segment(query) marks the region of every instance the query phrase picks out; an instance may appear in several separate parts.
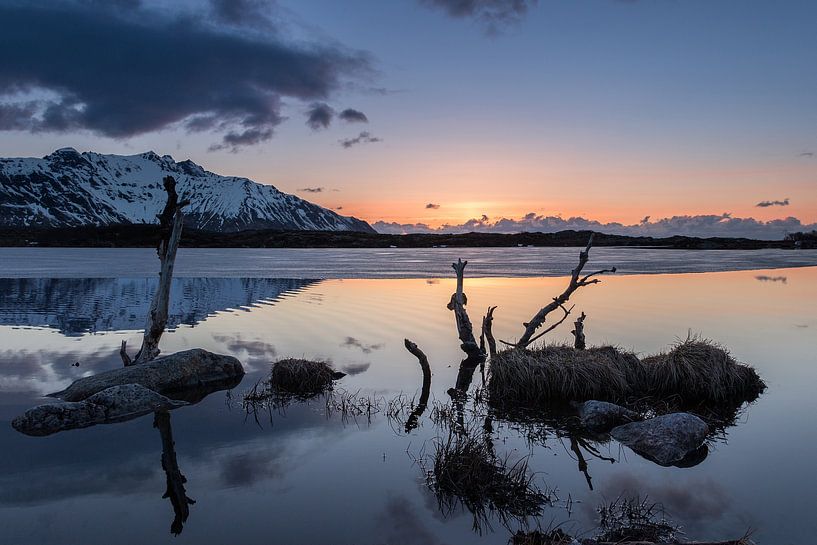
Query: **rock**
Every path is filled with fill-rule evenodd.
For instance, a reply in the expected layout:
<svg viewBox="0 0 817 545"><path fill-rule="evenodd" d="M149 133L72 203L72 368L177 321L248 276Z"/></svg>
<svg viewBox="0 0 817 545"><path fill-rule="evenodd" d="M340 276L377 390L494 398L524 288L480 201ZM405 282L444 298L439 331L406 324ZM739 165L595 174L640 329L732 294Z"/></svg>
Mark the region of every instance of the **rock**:
<svg viewBox="0 0 817 545"><path fill-rule="evenodd" d="M640 455L662 466L669 466L684 460L687 455L701 448L709 432L709 426L698 417L688 413L673 413L642 421L625 424L612 429L611 436Z"/></svg>
<svg viewBox="0 0 817 545"><path fill-rule="evenodd" d="M129 384L137 384L166 396L173 397L174 393L207 386L216 383L221 383L244 376L244 370L240 362L232 356L215 354L202 349L193 349L158 358L149 362L112 370L79 379L65 390L48 395L66 401L81 401L96 393L114 386Z"/></svg>
<svg viewBox="0 0 817 545"><path fill-rule="evenodd" d="M121 422L154 412L174 409L188 404L187 402L172 400L138 384L128 384L110 387L94 394L80 402L63 402L40 405L27 411L12 421L14 429L24 434L34 436L44 436L66 430L84 428L100 424Z"/></svg>
<svg viewBox="0 0 817 545"><path fill-rule="evenodd" d="M641 420L641 417L636 413L624 407L612 403L593 400L578 404L578 414L582 424L586 428L590 431L596 433L604 433L608 432L613 428L620 425Z"/></svg>

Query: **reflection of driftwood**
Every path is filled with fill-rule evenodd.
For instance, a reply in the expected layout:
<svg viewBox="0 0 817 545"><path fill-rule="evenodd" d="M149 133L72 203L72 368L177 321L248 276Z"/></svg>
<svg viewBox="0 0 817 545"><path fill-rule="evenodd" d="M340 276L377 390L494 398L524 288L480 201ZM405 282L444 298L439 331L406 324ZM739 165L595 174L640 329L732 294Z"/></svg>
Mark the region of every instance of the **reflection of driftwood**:
<svg viewBox="0 0 817 545"><path fill-rule="evenodd" d="M574 348L581 350L584 350L586 347L586 340L584 332L584 321L586 318L585 312L582 312L578 319L574 323L574 328L571 332L574 336Z"/></svg>
<svg viewBox="0 0 817 545"><path fill-rule="evenodd" d="M160 352L158 345L167 323L170 290L176 254L181 235L183 223L183 215L182 208L190 202L186 200L179 202L175 187L175 179L171 176L166 176L163 181L167 196L167 200L162 213L158 215L160 223L161 236L157 249L157 253L161 263L159 285L152 300L148 315L141 348L133 360L127 354L124 340L120 352L125 366L140 364L153 360Z"/></svg>
<svg viewBox="0 0 817 545"><path fill-rule="evenodd" d="M525 331L516 344L516 346L523 348L527 347L534 339L534 335L537 329L543 325L547 316L552 312L560 308L565 312L565 318L569 312L563 306L569 299L572 294L579 288L600 282L600 280L591 277L608 272L615 272L616 268L601 270L581 276L582 271L589 258L589 252L592 246L593 238L592 233L586 247L580 254L578 266L572 271L570 282L563 293L553 299L551 303L544 307L528 322L524 324Z"/></svg>
<svg viewBox="0 0 817 545"><path fill-rule="evenodd" d="M211 383L217 383L243 376L244 372L240 362L232 356L215 354L201 349L193 349L183 352L179 352L139 365L115 369L79 379L65 390L49 395L67 401L80 401L104 389L123 384L137 384L171 397L175 391L184 391L192 387L205 386Z"/></svg>
<svg viewBox="0 0 817 545"><path fill-rule="evenodd" d="M406 349L417 358L421 367L423 375L422 391L417 405L408 418L405 425L405 431L408 433L417 427L419 419L426 409L430 395L431 379L431 369L427 357L417 345L408 339L404 340Z"/></svg>
<svg viewBox="0 0 817 545"><path fill-rule="evenodd" d="M12 426L18 431L27 435L44 436L67 430L84 428L100 424L107 424L127 421L160 410L169 410L188 404L183 401L175 401L137 384L126 384L105 389L81 401L73 402L45 404L31 409L12 421Z"/></svg>
<svg viewBox="0 0 817 545"><path fill-rule="evenodd" d="M160 411L155 413L154 422L154 427L159 430L162 443L162 452L161 463L166 475L167 488L163 498L169 498L173 507L175 515L171 528L171 534L178 535L183 531L183 526L189 515L189 506L196 503L186 495L185 485L187 478L182 474L178 465L175 450L175 444L172 434L170 415L167 411Z"/></svg>
<svg viewBox="0 0 817 545"><path fill-rule="evenodd" d="M455 311L456 324L462 350L470 357L477 357L482 353L474 337L472 324L469 318L465 307L467 300L463 290L464 274L464 270L468 262L459 259L457 263L453 263L451 267L455 270L457 277L457 288L456 293L452 295L447 309Z"/></svg>

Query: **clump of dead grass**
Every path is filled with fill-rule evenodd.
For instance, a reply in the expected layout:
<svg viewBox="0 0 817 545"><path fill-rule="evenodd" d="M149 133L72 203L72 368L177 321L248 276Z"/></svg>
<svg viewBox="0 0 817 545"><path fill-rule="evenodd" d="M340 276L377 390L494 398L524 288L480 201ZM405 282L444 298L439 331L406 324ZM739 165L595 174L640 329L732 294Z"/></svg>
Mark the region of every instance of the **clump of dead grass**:
<svg viewBox="0 0 817 545"><path fill-rule="evenodd" d="M634 387L643 382L643 366L634 354L611 346L595 347L580 351L566 344L544 346L527 350L513 349L500 352L491 362L489 388L489 396L492 403L511 406L538 407L564 401L593 399L615 401L622 400L632 395Z"/></svg>
<svg viewBox="0 0 817 545"><path fill-rule="evenodd" d="M332 389L333 380L340 378L345 374L334 371L326 362L294 358L286 358L273 363L269 381L270 388L277 394L286 395L302 398L310 398Z"/></svg>
<svg viewBox="0 0 817 545"><path fill-rule="evenodd" d="M643 387L644 392L656 397L676 395L681 397L684 403L723 403L735 401L754 401L767 387L754 369L735 360L726 348L712 341L699 337L690 337L676 343L669 351L647 357L642 360L646 382Z"/></svg>
<svg viewBox="0 0 817 545"><path fill-rule="evenodd" d="M735 360L724 347L700 337L689 337L677 343L668 351L639 360L633 353L611 346L598 347L581 350L565 345L548 345L528 350L512 349L501 352L492 360L488 387L490 404L504 410L525 408L536 409L570 401L601 400L629 405L636 399L640 404L655 405L671 399L674 407L702 407L707 412L713 407L727 406L736 407L745 401L754 401L767 386L752 368Z"/></svg>

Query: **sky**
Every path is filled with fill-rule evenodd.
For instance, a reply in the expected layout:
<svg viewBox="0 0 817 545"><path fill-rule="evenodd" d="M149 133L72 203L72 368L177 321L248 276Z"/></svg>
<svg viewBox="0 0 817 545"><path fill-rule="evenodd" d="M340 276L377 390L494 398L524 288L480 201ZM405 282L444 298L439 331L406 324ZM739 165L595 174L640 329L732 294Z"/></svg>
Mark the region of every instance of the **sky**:
<svg viewBox="0 0 817 545"><path fill-rule="evenodd" d="M817 224L817 3L812 0L445 0L185 0L165 3L152 0L59 0L41 3L0 0L0 141L4 156L43 156L62 146L104 153L136 154L148 150L194 161L219 174L244 176L370 222L380 231L551 230L567 227L602 226L630 234L702 234L770 237Z"/></svg>

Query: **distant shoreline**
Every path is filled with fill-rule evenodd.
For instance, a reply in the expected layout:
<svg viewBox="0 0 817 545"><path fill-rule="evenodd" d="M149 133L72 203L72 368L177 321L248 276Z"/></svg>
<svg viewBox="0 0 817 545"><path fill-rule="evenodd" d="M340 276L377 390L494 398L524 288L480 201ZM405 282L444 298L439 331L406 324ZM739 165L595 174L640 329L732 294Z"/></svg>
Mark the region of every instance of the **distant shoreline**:
<svg viewBox="0 0 817 545"><path fill-rule="evenodd" d="M483 233L449 234L412 234L400 235L343 231L294 231L256 230L224 233L185 229L180 246L191 248L391 248L474 247L578 247L586 244L590 231L562 231L554 233L525 233L507 234ZM46 229L0 229L0 247L97 247L136 248L153 246L158 237L158 225L118 225L103 227L85 227ZM770 241L739 238L705 238L677 236L663 238L626 236L596 233L593 246L639 247L644 248L700 250L724 249L735 250L777 249L796 249L793 241ZM802 247L813 248L815 244L811 243Z"/></svg>

